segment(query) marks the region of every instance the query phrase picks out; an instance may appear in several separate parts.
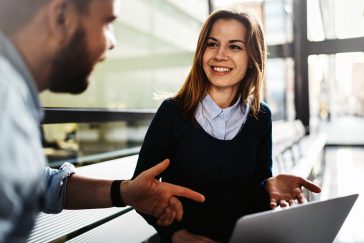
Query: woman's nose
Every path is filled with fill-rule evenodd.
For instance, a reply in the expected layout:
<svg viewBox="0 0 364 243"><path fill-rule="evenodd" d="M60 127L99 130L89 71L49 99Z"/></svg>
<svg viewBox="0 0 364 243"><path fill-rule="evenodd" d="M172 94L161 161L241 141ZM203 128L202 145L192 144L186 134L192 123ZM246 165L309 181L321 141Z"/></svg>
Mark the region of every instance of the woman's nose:
<svg viewBox="0 0 364 243"><path fill-rule="evenodd" d="M224 49L220 47L217 51L216 56L215 54L215 59L218 61L225 61L229 60L228 54L227 56Z"/></svg>

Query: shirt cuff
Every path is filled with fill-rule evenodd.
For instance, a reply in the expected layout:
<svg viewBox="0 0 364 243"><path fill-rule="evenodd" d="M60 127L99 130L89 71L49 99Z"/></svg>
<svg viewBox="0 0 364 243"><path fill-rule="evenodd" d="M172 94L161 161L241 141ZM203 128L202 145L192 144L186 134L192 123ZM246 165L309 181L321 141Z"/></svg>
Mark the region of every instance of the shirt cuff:
<svg viewBox="0 0 364 243"><path fill-rule="evenodd" d="M43 213L52 213L52 214L61 212L64 209L66 197L66 188L68 177L76 172L75 166L67 162L61 166L59 170L50 168L48 167L44 169L42 177L45 189L44 194L44 199L42 209Z"/></svg>

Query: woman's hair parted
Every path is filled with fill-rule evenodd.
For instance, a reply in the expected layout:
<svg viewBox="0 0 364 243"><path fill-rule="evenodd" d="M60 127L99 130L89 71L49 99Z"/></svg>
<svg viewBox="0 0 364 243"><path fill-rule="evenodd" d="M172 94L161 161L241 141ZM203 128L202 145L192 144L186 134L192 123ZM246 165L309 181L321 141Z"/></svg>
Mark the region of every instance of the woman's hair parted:
<svg viewBox="0 0 364 243"><path fill-rule="evenodd" d="M231 19L236 20L243 24L247 31L246 44L249 60L249 67L247 72L240 84L237 95L241 95L241 102L246 103L251 99L250 108L256 118L260 108L261 92L264 79L266 59L267 54L263 31L259 22L255 16L248 12L244 12L232 9L221 9L213 12L207 19L203 25L200 33L191 70L180 90L179 90L174 98L179 105L183 113L187 117L193 117L196 107L206 94L210 84L208 79L203 69L202 58L207 46L207 41L213 25L218 19Z"/></svg>

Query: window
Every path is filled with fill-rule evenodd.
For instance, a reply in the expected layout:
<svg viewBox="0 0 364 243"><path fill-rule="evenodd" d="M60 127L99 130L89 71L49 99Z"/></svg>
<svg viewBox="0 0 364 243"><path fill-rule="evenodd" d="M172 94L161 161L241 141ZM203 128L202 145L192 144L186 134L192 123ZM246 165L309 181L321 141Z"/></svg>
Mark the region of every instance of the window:
<svg viewBox="0 0 364 243"><path fill-rule="evenodd" d="M92 83L86 92L81 95L74 96L70 95L56 95L46 92L40 96L45 107L83 107L106 108L157 108L161 102L159 95L175 93L186 77L191 66L197 40L202 23L208 14L208 1L203 1L151 0L124 0L121 5L120 17L113 26L118 43L115 49L109 52L107 60L97 66L92 76Z"/></svg>
<svg viewBox="0 0 364 243"><path fill-rule="evenodd" d="M364 1L360 0L349 0L345 1L339 0L307 0L308 20L308 39L314 41L321 41L327 39L341 39L359 37L364 36Z"/></svg>
<svg viewBox="0 0 364 243"><path fill-rule="evenodd" d="M309 57L310 93L311 117L315 119L320 118L330 120L336 117L351 115L352 116L364 116L364 83L363 79L364 61L364 53L360 52L352 53L341 53L330 55L313 55Z"/></svg>

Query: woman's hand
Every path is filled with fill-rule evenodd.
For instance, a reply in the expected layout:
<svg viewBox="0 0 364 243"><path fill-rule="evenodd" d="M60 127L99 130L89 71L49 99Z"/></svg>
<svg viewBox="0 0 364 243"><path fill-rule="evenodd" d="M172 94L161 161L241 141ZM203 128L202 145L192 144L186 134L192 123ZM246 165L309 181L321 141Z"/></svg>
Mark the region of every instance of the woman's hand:
<svg viewBox="0 0 364 243"><path fill-rule="evenodd" d="M172 237L172 242L175 243L217 243L217 241L215 241L209 238L204 236L198 235L193 234L184 229L175 232Z"/></svg>
<svg viewBox="0 0 364 243"><path fill-rule="evenodd" d="M304 203L308 200L304 197L302 186L313 192L318 193L322 190L317 186L311 182L301 177L291 175L281 174L270 178L266 182L266 190L268 191L270 199L270 204L271 208L276 208L277 206L286 207L293 204L297 201L299 203Z"/></svg>

